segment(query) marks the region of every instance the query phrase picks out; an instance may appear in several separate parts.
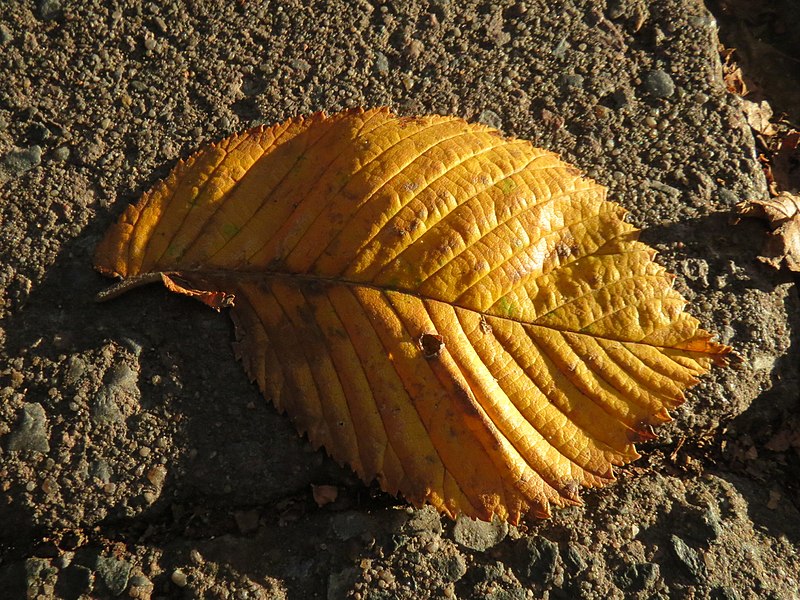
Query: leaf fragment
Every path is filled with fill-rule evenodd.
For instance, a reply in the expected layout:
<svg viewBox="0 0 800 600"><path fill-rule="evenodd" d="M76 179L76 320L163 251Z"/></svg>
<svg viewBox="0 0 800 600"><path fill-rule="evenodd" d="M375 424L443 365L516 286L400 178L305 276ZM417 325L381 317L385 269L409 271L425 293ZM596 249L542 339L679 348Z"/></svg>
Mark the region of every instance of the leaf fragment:
<svg viewBox="0 0 800 600"><path fill-rule="evenodd" d="M778 270L784 262L791 271L800 272L800 196L786 192L782 192L777 197L766 200L758 200L743 202L738 205L739 214L766 220L772 230L764 244L759 260Z"/></svg>
<svg viewBox="0 0 800 600"><path fill-rule="evenodd" d="M94 266L104 274L124 278L109 297L139 284L160 280L171 290L197 298L218 310L229 306L236 326L236 352L251 379L316 447L322 446L338 461L349 464L364 481L378 480L382 489L418 505L429 503L445 514L518 521L526 515L549 516L551 507L579 503L578 488L603 486L614 479L613 468L637 458L634 442L653 437L652 426L670 420L668 411L683 402L683 392L714 363L724 364L730 348L716 343L683 308L685 303L634 228L624 221L624 209L605 199L606 190L551 153L483 126L443 116L397 117L385 109L356 109L328 116L318 114L244 132L197 152L124 212L97 248Z"/></svg>

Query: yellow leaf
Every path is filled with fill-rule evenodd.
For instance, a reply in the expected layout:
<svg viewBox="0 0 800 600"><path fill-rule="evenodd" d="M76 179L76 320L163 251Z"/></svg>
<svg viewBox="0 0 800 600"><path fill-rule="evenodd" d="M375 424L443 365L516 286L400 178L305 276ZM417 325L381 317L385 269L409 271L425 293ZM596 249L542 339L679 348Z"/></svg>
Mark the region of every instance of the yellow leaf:
<svg viewBox="0 0 800 600"><path fill-rule="evenodd" d="M197 153L125 211L96 250L96 268L125 280L102 296L111 297L135 285L160 279L172 290L193 296L218 309L230 305L237 332L236 351L250 377L314 444L392 494L400 493L417 506L427 502L446 514L517 520L526 515L549 516L550 506L578 503L578 488L604 485L613 479L613 467L637 458L634 442L652 437L651 426L670 420L668 410L683 402L683 391L714 362L723 363L730 349L714 342L683 309L685 301L671 286L672 277L652 260L654 251L639 242L621 207L605 200L606 190L551 154L522 140L504 138L494 129L443 116L400 118L385 109L357 110L327 116L320 114L238 134Z"/></svg>

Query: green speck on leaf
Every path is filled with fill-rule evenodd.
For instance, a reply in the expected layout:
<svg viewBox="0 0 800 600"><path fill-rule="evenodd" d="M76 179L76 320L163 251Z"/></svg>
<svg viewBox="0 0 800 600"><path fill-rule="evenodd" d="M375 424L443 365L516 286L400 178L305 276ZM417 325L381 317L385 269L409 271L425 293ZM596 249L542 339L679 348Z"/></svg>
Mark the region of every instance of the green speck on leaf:
<svg viewBox="0 0 800 600"><path fill-rule="evenodd" d="M506 178L502 180L497 184L505 195L513 191L518 185L511 179Z"/></svg>
<svg viewBox="0 0 800 600"><path fill-rule="evenodd" d="M505 297L502 297L497 303L498 308L501 313L509 317L512 317L517 313L516 306Z"/></svg>
<svg viewBox="0 0 800 600"><path fill-rule="evenodd" d="M230 223L226 223L221 226L221 231L224 237L228 240L235 236L240 230L238 227Z"/></svg>

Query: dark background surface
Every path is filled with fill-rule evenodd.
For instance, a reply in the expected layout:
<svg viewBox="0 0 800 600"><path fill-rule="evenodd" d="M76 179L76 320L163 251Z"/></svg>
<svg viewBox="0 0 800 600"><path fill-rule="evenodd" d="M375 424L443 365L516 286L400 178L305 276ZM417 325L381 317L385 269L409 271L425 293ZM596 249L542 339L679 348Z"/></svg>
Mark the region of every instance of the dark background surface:
<svg viewBox="0 0 800 600"><path fill-rule="evenodd" d="M733 225L733 206L741 200L766 197L766 185L739 99L727 93L721 76L716 21L702 4L691 0L550 2L203 2L127 3L46 1L4 3L0 17L0 579L13 596L101 597L406 598L789 598L798 595L800 516L798 512L798 296L795 280L756 261L765 227L749 220ZM583 493L587 504L520 528L462 520L452 523L369 488L306 444L248 382L229 347L234 335L226 317L155 287L135 291L110 304L96 305L92 297L108 282L91 270L91 254L102 233L128 204L199 146L245 128L323 109L331 112L355 105L390 105L398 114L446 113L484 122L556 152L610 188L610 197L625 206L688 300L691 312L742 356L741 364L706 376L637 463L619 472L619 481L608 489ZM313 501L311 484L337 485L338 501L320 510ZM792 108L775 97L775 111Z"/></svg>

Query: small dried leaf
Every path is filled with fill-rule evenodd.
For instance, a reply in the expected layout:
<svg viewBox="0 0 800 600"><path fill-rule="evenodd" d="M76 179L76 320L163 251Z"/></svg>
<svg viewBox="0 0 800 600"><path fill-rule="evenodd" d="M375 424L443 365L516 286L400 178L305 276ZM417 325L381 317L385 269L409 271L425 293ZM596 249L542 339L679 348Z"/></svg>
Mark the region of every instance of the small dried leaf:
<svg viewBox="0 0 800 600"><path fill-rule="evenodd" d="M773 117L773 110L767 101L755 102L743 99L742 102L744 114L749 125L753 130L765 136L774 136L777 132L775 126L770 122Z"/></svg>
<svg viewBox="0 0 800 600"><path fill-rule="evenodd" d="M720 52L723 59L723 79L729 92L743 97L750 93L743 76L742 70L736 61L735 56L736 50L732 48L722 48Z"/></svg>
<svg viewBox="0 0 800 600"><path fill-rule="evenodd" d="M397 118L386 109L356 110L328 116L320 114L238 134L193 155L125 212L98 247L94 262L101 273L126 278L105 297L152 280L218 308L229 306L237 328L236 351L250 377L314 444L352 467L365 482L377 479L385 492L401 493L417 506L427 502L445 514L518 520L524 515L548 516L551 505L576 504L580 487L601 486L613 480L613 467L637 458L634 442L653 437L652 426L670 420L668 411L683 402L683 391L715 362L723 364L730 349L714 342L683 309L685 301L672 287L672 277L652 260L655 251L639 242L621 207L605 200L606 190L551 154L524 141L502 137L496 130L450 117Z"/></svg>
<svg viewBox="0 0 800 600"><path fill-rule="evenodd" d="M320 507L327 505L336 501L338 497L338 489L336 486L328 485L312 485L312 493L315 503Z"/></svg>
<svg viewBox="0 0 800 600"><path fill-rule="evenodd" d="M757 200L740 203L738 207L739 213L745 216L760 218L766 220L772 230L758 259L778 269L784 261L789 269L795 272L800 272L800 196L784 192L772 199L763 201Z"/></svg>

